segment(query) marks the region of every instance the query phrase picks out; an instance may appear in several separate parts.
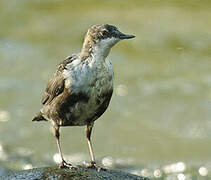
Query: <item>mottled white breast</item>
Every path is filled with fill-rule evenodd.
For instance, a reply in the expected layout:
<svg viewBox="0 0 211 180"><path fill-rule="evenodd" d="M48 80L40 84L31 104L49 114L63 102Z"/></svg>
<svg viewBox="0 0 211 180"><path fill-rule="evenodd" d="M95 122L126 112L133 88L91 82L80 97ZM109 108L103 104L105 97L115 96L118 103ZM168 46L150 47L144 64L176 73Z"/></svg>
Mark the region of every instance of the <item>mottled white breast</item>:
<svg viewBox="0 0 211 180"><path fill-rule="evenodd" d="M73 93L83 93L87 94L90 98L89 98L88 102L80 102L76 103L73 107L70 107L70 114L67 114L67 118L71 119L71 116L77 117L77 120L75 121L75 125L85 125L88 118L93 116L98 108L103 102L97 103L97 99L104 94L113 90L113 69L111 64L109 60L102 60L91 58L87 58L85 61L76 60L69 64L67 66L63 73L65 80L65 87L71 89Z"/></svg>
<svg viewBox="0 0 211 180"><path fill-rule="evenodd" d="M89 89L91 85L92 85L97 79L98 83L102 83L106 81L109 84L104 84L104 88L109 88L113 87L113 69L111 64L109 60L108 59L104 60L100 60L93 58L88 58L84 61L82 61L78 59L74 60L72 63L68 64L64 70L63 74L65 81L65 87L67 88L71 88L74 92L81 91L87 91L87 87Z"/></svg>

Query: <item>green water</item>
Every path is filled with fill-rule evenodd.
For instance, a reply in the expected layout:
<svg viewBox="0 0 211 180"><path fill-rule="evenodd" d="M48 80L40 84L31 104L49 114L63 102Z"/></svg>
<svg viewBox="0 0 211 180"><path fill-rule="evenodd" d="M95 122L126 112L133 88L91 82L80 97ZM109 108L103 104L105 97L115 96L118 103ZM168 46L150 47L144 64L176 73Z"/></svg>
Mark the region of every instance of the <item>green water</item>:
<svg viewBox="0 0 211 180"><path fill-rule="evenodd" d="M94 24L108 23L116 26L123 32L136 35L135 39L121 42L113 48L109 56L115 71L115 89L110 106L106 112L95 124L93 135L93 142L95 154L99 162L138 174L154 177L155 170L159 169L162 173L161 179L175 179L184 180L183 175L188 179L209 179L211 168L211 60L211 1L189 0L185 1L177 0L145 0L141 1L137 0L78 1L46 0L41 1L33 0L29 1L25 0L0 0L0 143L0 166L12 169L20 169L28 167L51 165L55 163L52 158L57 151L55 140L51 132L50 124L45 122L32 124L31 119L41 106L41 95L47 82L56 69L56 65L67 56L80 51L84 35L89 27ZM61 136L63 150L66 157L76 163L82 163L84 159L89 161L89 154L84 129L80 127L68 127L61 130ZM180 169L172 167L173 170L166 171L164 167L176 166L179 161ZM208 170L208 174L203 177L200 172Z"/></svg>

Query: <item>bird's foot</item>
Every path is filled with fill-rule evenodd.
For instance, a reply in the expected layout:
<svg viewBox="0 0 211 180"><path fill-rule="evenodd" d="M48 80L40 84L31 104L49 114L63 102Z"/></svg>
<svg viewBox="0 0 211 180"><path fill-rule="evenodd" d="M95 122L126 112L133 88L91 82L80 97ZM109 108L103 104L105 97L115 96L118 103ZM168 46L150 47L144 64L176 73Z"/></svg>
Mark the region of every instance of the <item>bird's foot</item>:
<svg viewBox="0 0 211 180"><path fill-rule="evenodd" d="M92 161L90 163L84 162L85 167L88 168L96 169L99 173L101 170L106 171L106 169L102 167L96 165L96 162Z"/></svg>
<svg viewBox="0 0 211 180"><path fill-rule="evenodd" d="M72 165L73 164L67 163L67 162L63 160L60 164L59 167L61 169L65 168L72 169L76 169L78 168Z"/></svg>

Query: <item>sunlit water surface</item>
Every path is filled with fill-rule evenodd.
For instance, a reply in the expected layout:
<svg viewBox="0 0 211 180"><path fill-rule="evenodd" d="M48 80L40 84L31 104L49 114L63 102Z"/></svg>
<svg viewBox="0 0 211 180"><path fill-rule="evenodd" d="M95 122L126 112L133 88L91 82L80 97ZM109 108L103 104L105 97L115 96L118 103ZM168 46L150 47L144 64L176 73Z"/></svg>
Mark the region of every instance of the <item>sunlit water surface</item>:
<svg viewBox="0 0 211 180"><path fill-rule="evenodd" d="M95 152L98 162L109 168L123 169L132 173L158 179L174 180L209 179L211 168L211 62L211 26L210 22L211 14L211 3L207 1L184 1L177 0L171 3L167 1L117 1L70 1L48 0L42 1L30 0L9 1L4 0L0 1L0 19L1 23L0 34L0 166L0 173L4 175L9 169L16 170L44 166L53 165L59 161L55 140L51 132L50 124L46 122L32 124L31 120L41 106L41 95L48 80L55 70L57 64L67 56L80 50L84 34L92 24L107 23L114 24L124 32L136 35L135 39L122 42L113 48L109 56L114 67L115 73L115 89L110 106L104 115L96 122L92 137ZM80 164L90 159L84 131L84 127L68 127L61 130L61 138L63 150L66 158L73 163Z"/></svg>

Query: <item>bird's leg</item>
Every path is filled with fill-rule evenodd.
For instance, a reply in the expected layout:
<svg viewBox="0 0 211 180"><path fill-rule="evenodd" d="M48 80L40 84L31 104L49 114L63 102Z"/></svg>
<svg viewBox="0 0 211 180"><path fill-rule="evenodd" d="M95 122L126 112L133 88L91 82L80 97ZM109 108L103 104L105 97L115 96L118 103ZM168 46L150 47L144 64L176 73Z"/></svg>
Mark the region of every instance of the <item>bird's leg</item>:
<svg viewBox="0 0 211 180"><path fill-rule="evenodd" d="M96 164L95 161L94 153L93 150L91 140L91 134L93 126L93 124L91 125L87 125L86 132L86 136L88 143L89 150L91 158L91 164Z"/></svg>
<svg viewBox="0 0 211 180"><path fill-rule="evenodd" d="M76 168L70 164L69 164L64 160L61 147L60 143L60 139L58 138L60 138L59 127L58 125L53 125L53 132L56 139L57 146L59 151L60 156L62 160L62 161L59 166L59 168L71 168L69 169Z"/></svg>
<svg viewBox="0 0 211 180"><path fill-rule="evenodd" d="M88 124L86 128L86 137L88 142L89 152L90 150L91 162L89 163L85 163L85 166L88 168L97 168L98 171L103 170L103 168L97 166L95 160L94 154L91 141L91 135L92 129L94 124L92 123L93 124Z"/></svg>

